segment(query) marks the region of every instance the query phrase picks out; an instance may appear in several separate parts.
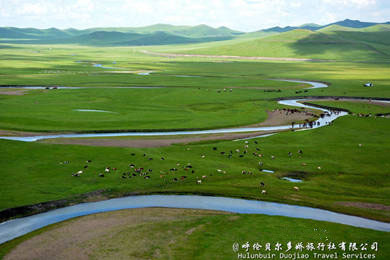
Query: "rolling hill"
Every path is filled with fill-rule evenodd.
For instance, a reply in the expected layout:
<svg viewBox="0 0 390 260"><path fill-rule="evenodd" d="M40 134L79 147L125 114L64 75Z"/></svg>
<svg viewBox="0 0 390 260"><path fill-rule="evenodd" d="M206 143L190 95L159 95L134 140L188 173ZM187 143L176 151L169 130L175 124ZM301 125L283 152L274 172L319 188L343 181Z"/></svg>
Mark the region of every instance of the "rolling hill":
<svg viewBox="0 0 390 260"><path fill-rule="evenodd" d="M226 27L213 28L213 27L205 25L189 26L178 26L166 24L156 24L151 26L139 27L129 27L117 28L113 27L103 28L93 28L79 31L75 32L76 29L67 29L73 31L73 34L77 34L77 35L90 33L98 31L112 31L116 32L129 33L150 34L158 32L163 32L178 36L195 38L212 37L232 37L243 34L245 33L233 30Z"/></svg>
<svg viewBox="0 0 390 260"><path fill-rule="evenodd" d="M216 55L250 56L269 57L305 58L334 60L352 60L356 61L367 60L390 60L390 25L376 25L361 29L345 27L338 25L332 25L317 31L313 31L305 29L297 29L281 33L258 39L250 39L240 42L227 44L209 48L205 47L191 50L185 53L195 54Z"/></svg>
<svg viewBox="0 0 390 260"><path fill-rule="evenodd" d="M63 38L70 37L73 35L65 30L61 30L54 28L44 29L26 28L4 27L0 27L0 38L13 39L48 39Z"/></svg>
<svg viewBox="0 0 390 260"><path fill-rule="evenodd" d="M332 23L325 25L319 25L311 23L306 24L299 26L294 26L280 27L278 26L266 29L261 30L267 32L276 32L278 33L290 31L298 29L305 29L315 31L330 27L334 27L355 28L364 28L373 26L378 25L389 25L390 23L390 22L383 23L363 22L356 20L345 19L345 20Z"/></svg>
<svg viewBox="0 0 390 260"><path fill-rule="evenodd" d="M12 43L54 44L63 44L69 43L90 45L111 46L144 45L176 44L183 43L194 43L214 41L229 40L244 33L235 31L225 27L214 28L206 25L190 26L176 26L170 25L158 24L150 26L135 28L94 28L82 30L72 29L60 30L55 28L43 29L4 27L0 28L0 38L1 42Z"/></svg>
<svg viewBox="0 0 390 260"><path fill-rule="evenodd" d="M93 28L81 30L71 28L63 30L52 28L47 29L0 27L0 43L43 44L74 44L98 46L137 46L150 45L195 44L222 41L223 44L206 46L202 45L202 49L196 46L192 52L199 54L214 54L250 56L293 57L330 59L351 58L357 59L362 51L369 52L368 56L376 57L381 56L382 58L388 54L388 47L383 45L388 44L388 34L390 30L390 23L373 23L347 19L327 25L305 24L298 27L275 27L258 31L246 33L233 30L223 26L216 28L205 25L189 26L178 26L166 24L158 24L142 27L128 27L118 28L114 27L102 28ZM311 46L314 41L317 46Z"/></svg>

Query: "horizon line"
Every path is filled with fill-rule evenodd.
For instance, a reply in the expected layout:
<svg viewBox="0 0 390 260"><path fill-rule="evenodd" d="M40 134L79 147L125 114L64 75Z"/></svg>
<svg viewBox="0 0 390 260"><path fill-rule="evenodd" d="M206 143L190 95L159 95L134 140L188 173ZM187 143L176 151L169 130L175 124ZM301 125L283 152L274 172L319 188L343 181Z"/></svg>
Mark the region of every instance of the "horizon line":
<svg viewBox="0 0 390 260"><path fill-rule="evenodd" d="M123 26L91 27L87 27L83 28L79 27L70 27L66 28L56 27L20 27L14 26L0 25L0 28L6 28L29 29L35 29L46 30L50 29L65 30L72 30L70 29L79 30L84 30L102 28L100 29L113 28L141 28L150 27L158 25L164 25L180 27L192 27L205 26L216 29L222 28L226 28L234 31L241 32L245 33L256 32L273 28L282 28L295 27L310 26L310 24L314 25L318 25L319 27L323 27L331 25L338 22L347 21L356 21L366 23L386 24L390 24L390 20L381 22L375 21L367 21L355 20L347 18L343 20L339 20L326 24L322 25L320 24L309 22L299 25L293 25L283 26L277 25L270 27L263 28L253 31L244 31L233 29L225 25L217 26L212 26L204 23L193 25L187 25L183 24L179 25L177 24L161 23L155 23L147 25L141 26Z"/></svg>

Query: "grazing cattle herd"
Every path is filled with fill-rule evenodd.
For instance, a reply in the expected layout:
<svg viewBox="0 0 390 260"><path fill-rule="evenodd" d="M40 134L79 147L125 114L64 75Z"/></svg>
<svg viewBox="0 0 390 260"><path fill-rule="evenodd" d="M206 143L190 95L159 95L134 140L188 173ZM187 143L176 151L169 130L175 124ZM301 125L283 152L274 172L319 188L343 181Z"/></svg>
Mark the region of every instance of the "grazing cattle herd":
<svg viewBox="0 0 390 260"><path fill-rule="evenodd" d="M119 169L109 166L106 167L97 174L98 177L103 178L107 176L118 175L121 179L142 178L146 181L155 176L154 172L159 172L159 177L165 179L169 182L175 183L184 182L189 183L193 181L198 185L205 184L208 177L212 177L214 172L217 175L234 174L234 172L226 172L229 170L218 168L214 170L210 169L206 172L204 169L199 170L189 162L183 164L178 162L172 167L167 167L168 170L161 170L157 171L148 167L142 167L131 162L126 170L122 171L122 174L117 174ZM218 155L228 159L237 158L242 161L248 157L255 158L257 166L251 170L245 169L241 169L241 175L252 176L256 174L263 174L274 173L273 171L265 170L263 159L268 158L272 160L276 160L276 156L272 154L266 156L260 147L257 140L252 141L244 140L240 146L230 150L222 151L216 146L212 147L209 155L202 153L199 158L204 159ZM271 111L283 113L287 116L297 113L302 113L314 119L329 117L334 113L338 115L339 111L324 112L319 115L304 110L284 108ZM297 126L300 128L319 126L320 122L312 121L306 118L303 123L298 123L292 122L292 127ZM286 151L286 156L291 159L298 158L302 158L303 154L302 150L298 149L296 153L290 151ZM144 165L149 163L144 161L152 161L155 159L145 153L138 156L134 153L129 154L134 158L141 157ZM85 165L83 166L83 170L79 170L71 175L75 177L81 177L92 162L91 160L87 160ZM259 190L262 195L266 195L267 191L265 188L266 184L262 180L259 186ZM293 190L299 192L300 188L294 185ZM321 172L322 168L320 165L315 168ZM166 161L166 157L160 157L160 161ZM60 164L69 164L69 161L65 161ZM301 166L307 166L307 163L303 162ZM281 180L285 176L278 176ZM185 150L192 150L187 147ZM252 170L258 168L255 172ZM364 116L360 114L356 116Z"/></svg>
<svg viewBox="0 0 390 260"><path fill-rule="evenodd" d="M117 168L108 166L101 170L97 175L98 177L103 178L107 176L117 176L123 179L139 178L143 178L145 181L155 177L155 172L159 172L159 178L167 178L167 180L173 183L182 182L187 180L189 176L193 176L192 181L199 185L205 182L208 177L213 177L213 170L210 170L205 176L205 172L198 176L193 174L199 173L190 162L184 163L177 162L175 165L167 170L161 170L157 171L149 167L139 166L133 162L128 164L128 168L120 174ZM226 151L220 151L217 146L212 147L210 153L211 157L216 155L224 157L228 160L235 157L241 160L248 156L254 158L257 162L257 167L258 172L254 172L246 169L241 169L241 175L251 176L255 174L264 174L264 162L261 160L266 157L259 146L259 142L255 140L251 142L247 140L242 143L243 145L234 149ZM80 177L84 174L86 174L86 170L92 162L92 160L86 160L84 166L82 166L83 170L79 170L71 175L74 177ZM266 195L267 191L265 188L266 184L262 180L259 185L259 190L262 195ZM143 160L143 164L147 164L144 160L151 161L154 159L145 153L139 156ZM227 170L218 168L214 170L217 175L223 175L228 174ZM285 155L291 159L295 157L293 151L288 151ZM298 158L302 158L303 151L300 148L295 154ZM293 191L300 191L299 187L293 187ZM70 164L69 160L68 161L60 162L60 164ZM277 157L271 154L269 158L273 160ZM130 154L135 160L137 156L135 153ZM201 154L200 157L205 160L206 154ZM160 157L160 161L165 161L166 157ZM252 153L249 149L252 148ZM200 173L203 172L199 170Z"/></svg>
<svg viewBox="0 0 390 260"><path fill-rule="evenodd" d="M218 155L230 160L235 157L241 160L245 159L249 156L256 159L257 168L256 172L245 169L241 169L241 175L252 176L256 174L260 174L275 173L272 171L264 169L264 163L262 159L267 158L275 160L276 156L271 154L266 157L259 145L258 140L251 141L245 140L240 147L226 151L222 151L216 146L212 147L209 155L202 153L199 158L204 159ZM228 174L226 169L218 168L214 170L210 169L205 172L205 170L198 170L190 162L182 164L178 162L172 167L167 167L169 170L159 170L159 177L173 183L185 182L189 183L193 181L198 185L206 183L207 178L213 176L213 172L218 175L223 175ZM127 169L120 174L117 174L118 169L110 166L105 167L102 171L97 174L98 177L103 178L107 176L118 175L121 179L142 178L145 180L151 179L156 171L151 168L138 166L134 163L130 163ZM332 113L337 114L341 111L324 112L318 115L311 112L300 109L295 109L284 108L271 111L274 112L279 112L289 116L299 112L311 118L311 120L307 119L300 123L292 122L291 125L293 129L295 125L300 128L314 127L320 125L320 121L312 121L321 118L330 117ZM92 162L91 160L87 160L82 170L79 170L71 175L75 177L81 177ZM302 158L303 151L299 148L296 153L296 158L293 151L286 151L286 156L291 159L297 158ZM139 155L142 159L144 164L149 164L144 161L153 161L154 158L144 153ZM260 194L265 195L267 194L264 181L261 181L259 187ZM364 117L368 117L372 115L352 114L353 116ZM301 190L298 186L294 186L293 190L297 192ZM130 153L131 157L137 158L136 153ZM320 171L323 169L320 165L315 168ZM166 157L160 157L160 161L165 161ZM301 166L307 166L307 163L301 162ZM60 164L69 164L69 161L65 161ZM283 180L283 175L278 177ZM192 150L187 147L185 150ZM363 145L359 143L359 148ZM197 173L204 174L198 176ZM229 172L231 175L235 172ZM327 121L325 124L329 124Z"/></svg>
<svg viewBox="0 0 390 260"><path fill-rule="evenodd" d="M330 117L332 115L328 112L324 112L318 115L314 113L307 111L303 110L304 108L299 109L293 108L295 109L284 108L282 109L278 109L270 111L273 112L278 112L288 117L295 114L300 114L305 116L309 118L304 119L304 121L300 123L295 122L291 122L291 128L297 128L295 127L302 128L312 128L316 126L320 126L322 122L316 121L316 120L320 118ZM339 111L332 111L331 113L337 115L339 114ZM327 124L331 124L328 121Z"/></svg>

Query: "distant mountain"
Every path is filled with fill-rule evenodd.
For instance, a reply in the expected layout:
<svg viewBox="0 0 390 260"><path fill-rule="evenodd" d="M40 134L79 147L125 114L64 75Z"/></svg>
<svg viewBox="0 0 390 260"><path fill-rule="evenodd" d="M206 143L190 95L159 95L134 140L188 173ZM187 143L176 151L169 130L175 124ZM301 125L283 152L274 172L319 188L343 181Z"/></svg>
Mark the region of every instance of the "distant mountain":
<svg viewBox="0 0 390 260"><path fill-rule="evenodd" d="M188 26L177 26L162 24L156 24L158 25L147 26L149 27L132 28L133 32L144 33L164 32L182 36L194 38L205 37L232 37L237 35L244 34L243 32L235 31L225 27L214 28L206 25Z"/></svg>
<svg viewBox="0 0 390 260"><path fill-rule="evenodd" d="M184 36L191 37L231 37L243 34L242 32L235 31L225 27L214 28L206 25L200 25L192 27L184 30L179 30L173 31L176 33Z"/></svg>
<svg viewBox="0 0 390 260"><path fill-rule="evenodd" d="M67 31L54 28L44 29L26 28L4 27L0 27L0 38L17 39L40 39L47 38L45 39L63 38L71 36Z"/></svg>
<svg viewBox="0 0 390 260"><path fill-rule="evenodd" d="M110 31L126 33L132 33L149 34L157 32L163 32L186 37L198 38L201 37L231 37L245 33L237 31L224 27L214 28L206 25L188 26L180 26L165 24L156 24L152 25L143 27L124 27L92 28L84 30L67 29L66 31L70 32L74 35L78 34L76 35L91 33L97 31Z"/></svg>
<svg viewBox="0 0 390 260"><path fill-rule="evenodd" d="M379 24L390 24L390 22L384 23L380 23L366 22L362 22L358 20L354 20L346 19L347 20L336 22L328 25L326 26L333 25L338 25L346 27L355 28L363 28Z"/></svg>
<svg viewBox="0 0 390 260"><path fill-rule="evenodd" d="M276 26L278 27L273 27L266 29L260 31L269 32L278 32L278 33L290 31L299 28L297 27L292 27L288 26L286 27L282 27Z"/></svg>
<svg viewBox="0 0 390 260"><path fill-rule="evenodd" d="M196 43L207 42L220 41L232 39L231 37L200 37L196 38L192 37L185 37L177 35L173 35L162 31L158 31L153 33L140 35L138 38L131 38L126 41L120 42L112 45L125 45L129 46L150 45L162 45L175 44Z"/></svg>
<svg viewBox="0 0 390 260"><path fill-rule="evenodd" d="M191 43L227 40L232 39L244 33L224 27L214 28L206 25L190 26L178 26L162 24L136 28L129 27L119 28L93 28L82 30L73 29L73 28L62 30L54 28L45 29L23 28L6 27L0 28L0 42L17 43L23 38L23 43L46 43L50 44L65 43L100 45L121 45L125 46L130 45L147 45Z"/></svg>
<svg viewBox="0 0 390 260"><path fill-rule="evenodd" d="M266 29L265 29L261 31L268 32L285 32L298 29L302 29L313 30L313 31L322 28L322 26L321 25L313 24L305 24L298 27L289 26L285 27L279 27L279 26Z"/></svg>
<svg viewBox="0 0 390 260"><path fill-rule="evenodd" d="M101 46L127 46L175 44L196 43L229 40L234 38L231 36L206 36L209 35L214 35L207 32L198 31L197 35L189 33L192 37L175 34L162 31L156 31L148 33L135 33L121 28L120 31L129 31L125 32L102 30L89 29L81 31L73 29L68 29L63 31L56 29L55 30L51 29L39 30L12 28L0 28L0 43L12 43L35 44L75 44ZM205 37L201 37L201 35L205 35Z"/></svg>
<svg viewBox="0 0 390 260"><path fill-rule="evenodd" d="M27 35L25 33L18 30L16 29L18 28L11 28L4 27L0 28L0 38L14 39L23 38L27 38Z"/></svg>
<svg viewBox="0 0 390 260"><path fill-rule="evenodd" d="M309 24L305 24L297 27L291 26L283 27L279 27L279 26L261 30L261 31L268 32L278 32L278 33L290 31L298 29L305 29L313 31L321 30L322 29L331 26L336 25L344 27L353 28L364 28L376 25L385 24L390 24L390 22L383 23L363 22L362 22L358 20L353 20L347 19L345 20L325 25Z"/></svg>
<svg viewBox="0 0 390 260"><path fill-rule="evenodd" d="M313 28L317 27L321 27L323 26L313 23L308 23L304 24L298 27L304 28L302 27L313 27Z"/></svg>
<svg viewBox="0 0 390 260"><path fill-rule="evenodd" d="M297 30L307 30L313 32L332 33L330 32L345 31L378 32L389 31L390 22L382 23L363 22L356 20L350 20L346 20L337 22L326 25L321 25L310 23L299 26L274 27L254 32L246 33L233 30L224 26L216 28L207 25L187 26L180 26L165 24L158 24L142 27L126 27L92 28L80 30L72 28L62 30L55 28L44 29L26 28L0 27L0 43L48 44L74 44L104 46L121 46L144 45L178 44L193 43L199 43L237 39L257 39L270 37L270 35L275 35Z"/></svg>

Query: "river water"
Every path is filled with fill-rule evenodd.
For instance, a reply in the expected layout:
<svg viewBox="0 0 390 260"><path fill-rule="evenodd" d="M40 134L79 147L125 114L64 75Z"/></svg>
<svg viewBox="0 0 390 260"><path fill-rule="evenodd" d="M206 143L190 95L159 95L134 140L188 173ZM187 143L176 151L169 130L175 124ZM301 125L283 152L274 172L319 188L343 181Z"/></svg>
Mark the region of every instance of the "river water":
<svg viewBox="0 0 390 260"><path fill-rule="evenodd" d="M147 195L143 196L132 196L88 203L83 203L72 206L66 207L27 217L10 220L0 224L0 244L10 240L51 224L63 221L71 218L103 212L125 209L158 207L215 210L246 214L258 214L273 215L324 221L365 228L382 231L390 232L390 224L349 215L342 214L320 209L277 203L252 200L239 199L222 197L187 195Z"/></svg>
<svg viewBox="0 0 390 260"><path fill-rule="evenodd" d="M293 125L288 125L277 126L251 127L225 128L221 129L200 130L188 131L171 131L141 132L127 132L95 133L66 134L27 136L29 137L17 136L0 136L0 139L13 140L17 141L32 142L45 139L62 138L76 138L105 137L143 136L163 136L186 135L212 134L231 133L255 132L262 131L275 131L301 128L304 126L297 124ZM290 100L284 100L278 101L279 104L294 107L299 107L316 109L325 112L326 116L315 121L312 127L307 129L313 129L325 126L341 116L347 115L347 112L333 112L326 109L311 106L300 103L305 101L305 99L292 99ZM283 80L286 81L297 82L309 84L316 88L327 86L322 83L305 81Z"/></svg>

